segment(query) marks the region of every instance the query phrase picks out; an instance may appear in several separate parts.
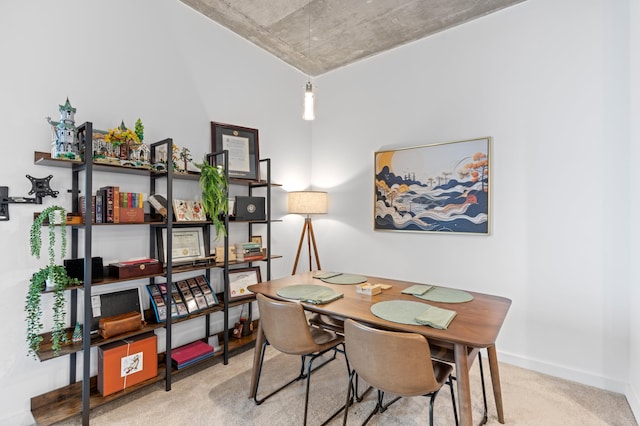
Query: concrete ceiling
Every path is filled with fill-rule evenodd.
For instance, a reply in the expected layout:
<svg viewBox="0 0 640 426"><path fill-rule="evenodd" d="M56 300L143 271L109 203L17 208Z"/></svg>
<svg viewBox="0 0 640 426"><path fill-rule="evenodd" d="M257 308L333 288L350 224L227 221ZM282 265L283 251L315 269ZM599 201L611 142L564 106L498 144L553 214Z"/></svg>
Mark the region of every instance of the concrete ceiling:
<svg viewBox="0 0 640 426"><path fill-rule="evenodd" d="M526 0L235 0L180 0L184 3L308 75L316 76L407 43L483 16Z"/></svg>

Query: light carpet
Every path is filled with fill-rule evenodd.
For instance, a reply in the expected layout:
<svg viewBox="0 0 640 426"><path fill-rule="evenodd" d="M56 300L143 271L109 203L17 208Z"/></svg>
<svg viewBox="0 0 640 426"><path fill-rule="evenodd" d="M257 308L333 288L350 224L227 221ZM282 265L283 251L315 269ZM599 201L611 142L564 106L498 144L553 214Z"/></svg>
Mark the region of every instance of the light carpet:
<svg viewBox="0 0 640 426"><path fill-rule="evenodd" d="M90 419L92 425L144 426L149 425L255 425L284 426L302 424L305 385L304 381L297 382L258 406L248 397L253 349L231 358L226 366L220 363L174 376L172 391L166 392L162 382L93 410ZM632 426L638 424L624 396L501 363L500 370L506 425L536 425L589 426L603 425ZM339 353L338 358L312 374L308 425L319 425L345 401L348 376L343 356ZM402 398L385 412L375 415L369 425L428 425L428 397ZM272 389L298 375L300 366L299 357L283 355L268 347L259 394L264 396ZM435 425L454 425L449 389L445 385L436 399L434 411ZM362 402L353 404L349 410L348 425L361 424L375 404L375 392L370 392ZM483 408L479 372L476 361L471 370L471 383L474 423L481 421ZM488 366L485 373L489 411L487 425L499 425L492 393ZM329 424L342 425L342 413ZM68 425L80 424L79 417L62 424Z"/></svg>

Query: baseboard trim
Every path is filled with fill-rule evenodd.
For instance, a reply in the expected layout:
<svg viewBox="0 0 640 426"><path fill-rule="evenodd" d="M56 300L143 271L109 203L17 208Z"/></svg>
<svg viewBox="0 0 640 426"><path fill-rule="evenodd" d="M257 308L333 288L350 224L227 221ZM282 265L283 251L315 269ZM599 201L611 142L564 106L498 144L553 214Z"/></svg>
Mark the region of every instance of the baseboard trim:
<svg viewBox="0 0 640 426"><path fill-rule="evenodd" d="M631 384L628 384L626 390L625 395L630 406L631 410L635 417L637 423L640 419L640 399L637 392L636 392Z"/></svg>
<svg viewBox="0 0 640 426"><path fill-rule="evenodd" d="M572 381L605 390L622 394L626 396L629 389L629 383L601 376L595 375L589 372L568 368L564 366L539 361L512 354L499 351L499 361L544 374Z"/></svg>

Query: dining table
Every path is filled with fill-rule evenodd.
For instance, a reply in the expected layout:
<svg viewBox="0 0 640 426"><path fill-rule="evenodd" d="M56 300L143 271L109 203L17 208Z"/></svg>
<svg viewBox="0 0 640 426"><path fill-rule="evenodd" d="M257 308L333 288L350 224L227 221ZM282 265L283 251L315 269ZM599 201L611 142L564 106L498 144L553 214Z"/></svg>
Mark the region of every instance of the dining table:
<svg viewBox="0 0 640 426"><path fill-rule="evenodd" d="M425 336L430 344L453 350L454 355L460 413L460 424L466 426L473 425L468 354L473 349L486 349L488 355L491 379L498 421L505 422L496 345L496 341L511 304L508 298L429 283L420 283L365 275L325 271L310 271L247 286L249 291L279 300L292 300L279 294L288 294L287 290L307 286L313 286L325 291L332 290L340 295L326 303L316 300L297 300L308 311L342 319L349 318L373 327L387 330L416 333ZM398 303L398 301L424 302L426 308L434 307L456 312L446 328L436 328L428 325L403 323L389 320L375 314L376 308L383 306L385 302ZM254 397L261 351L265 337L259 322L257 331L249 397ZM425 297L431 290L419 297L411 290L422 287L434 289L432 301ZM437 294L463 295L462 298L437 298ZM363 290L372 287L379 290ZM380 291L377 295L366 294Z"/></svg>

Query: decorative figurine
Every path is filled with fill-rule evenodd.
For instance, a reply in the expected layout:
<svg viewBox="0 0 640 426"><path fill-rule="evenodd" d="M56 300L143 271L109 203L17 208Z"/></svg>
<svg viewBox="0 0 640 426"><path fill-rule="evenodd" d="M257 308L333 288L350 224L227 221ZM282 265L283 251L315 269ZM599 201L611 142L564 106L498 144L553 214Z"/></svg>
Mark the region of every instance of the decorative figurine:
<svg viewBox="0 0 640 426"><path fill-rule="evenodd" d="M78 321L75 326L74 331L72 337L72 342L74 343L78 343L82 342L82 330L81 326Z"/></svg>
<svg viewBox="0 0 640 426"><path fill-rule="evenodd" d="M52 121L50 116L45 118L52 127L53 135L51 146L51 157L73 160L79 160L79 150L77 134L77 129L75 125L74 116L76 108L72 107L67 97L65 105L59 105L60 118L60 122Z"/></svg>
<svg viewBox="0 0 640 426"><path fill-rule="evenodd" d="M179 154L179 158L183 161L184 167L182 171L184 173L188 173L188 163L192 161L192 158L190 154L190 150L188 148L184 147L180 150Z"/></svg>

